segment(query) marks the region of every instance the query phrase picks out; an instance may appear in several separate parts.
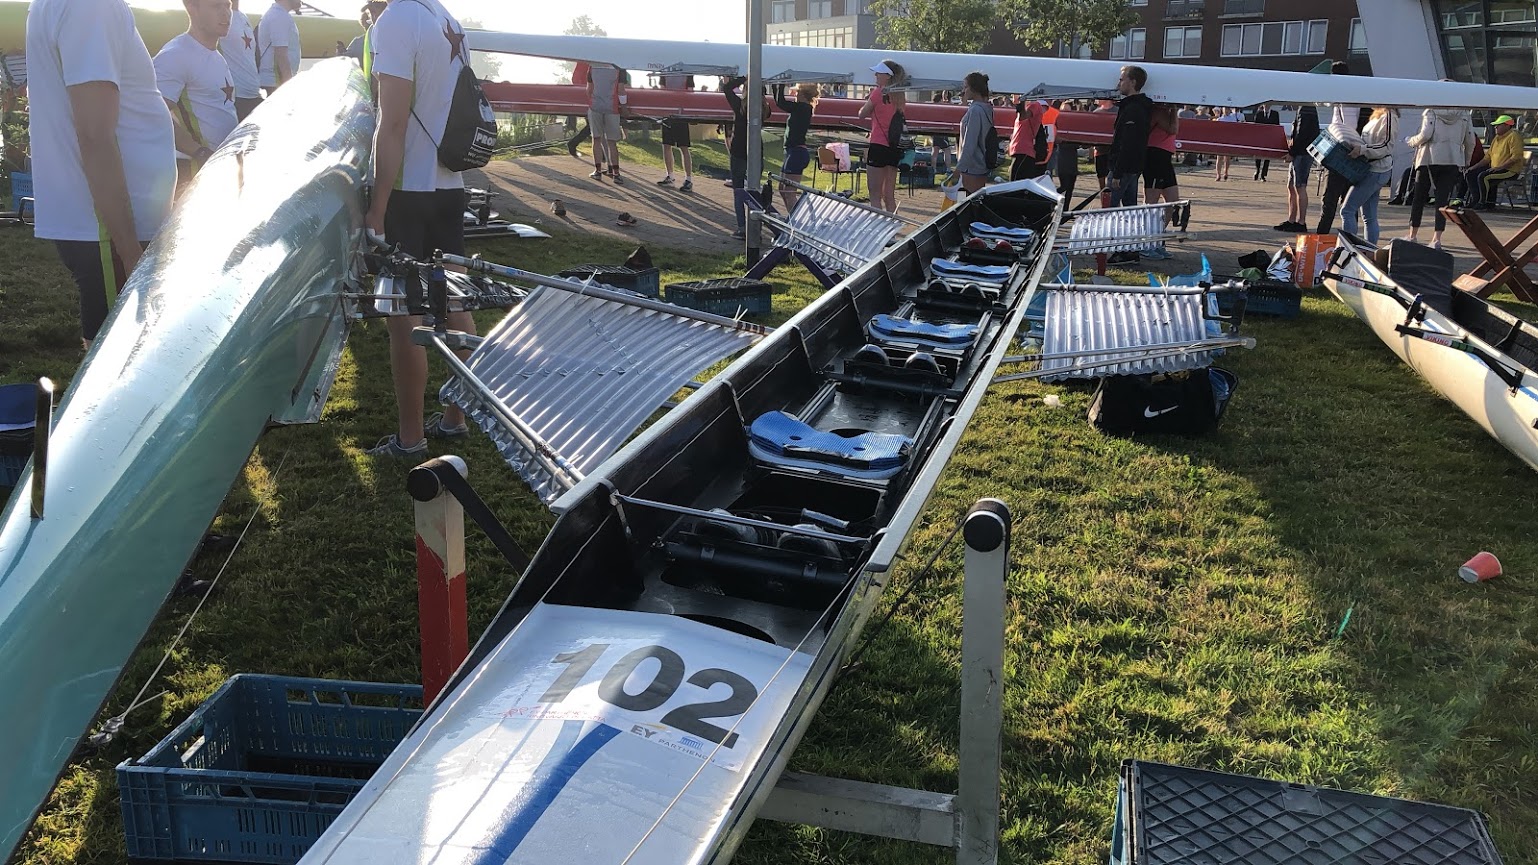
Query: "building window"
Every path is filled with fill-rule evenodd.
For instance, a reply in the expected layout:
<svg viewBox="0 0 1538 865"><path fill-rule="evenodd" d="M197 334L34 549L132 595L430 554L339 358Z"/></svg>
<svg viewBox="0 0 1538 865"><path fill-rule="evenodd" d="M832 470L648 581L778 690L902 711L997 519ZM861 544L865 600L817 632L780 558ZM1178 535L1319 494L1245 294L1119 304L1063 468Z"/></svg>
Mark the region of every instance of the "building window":
<svg viewBox="0 0 1538 865"><path fill-rule="evenodd" d="M794 0L774 0L771 4L771 23L783 23L795 20L794 9Z"/></svg>
<svg viewBox="0 0 1538 865"><path fill-rule="evenodd" d="M1146 28L1132 28L1125 33L1112 39L1109 48L1109 59L1116 60L1140 60L1145 58L1146 48Z"/></svg>
<svg viewBox="0 0 1538 865"><path fill-rule="evenodd" d="M1164 17L1169 18L1203 17L1205 11L1205 0L1170 0Z"/></svg>
<svg viewBox="0 0 1538 865"><path fill-rule="evenodd" d="M1316 19L1309 22L1306 54L1321 55L1326 53L1326 43L1328 32L1328 19Z"/></svg>
<svg viewBox="0 0 1538 865"><path fill-rule="evenodd" d="M1222 32L1221 55L1225 57L1264 56L1281 56L1324 53L1328 21L1323 19L1307 21L1272 22L1224 25Z"/></svg>
<svg viewBox="0 0 1538 865"><path fill-rule="evenodd" d="M808 19L815 19L832 17L832 0L809 0L808 5Z"/></svg>
<svg viewBox="0 0 1538 865"><path fill-rule="evenodd" d="M1148 5L1148 0L1130 0L1129 5L1135 7Z"/></svg>
<svg viewBox="0 0 1538 865"><path fill-rule="evenodd" d="M1168 58L1193 58L1201 56L1202 27L1170 27L1165 29L1165 39L1163 57Z"/></svg>
<svg viewBox="0 0 1538 865"><path fill-rule="evenodd" d="M1225 0L1223 15L1264 15L1265 0Z"/></svg>
<svg viewBox="0 0 1538 865"><path fill-rule="evenodd" d="M1353 54L1366 54L1368 50L1365 28L1360 18L1353 18L1351 24L1349 52Z"/></svg>
<svg viewBox="0 0 1538 865"><path fill-rule="evenodd" d="M1057 56L1064 58L1069 58L1074 56L1071 50L1068 42L1060 40L1057 45ZM1092 59L1092 47L1087 43L1081 43L1078 48L1077 59Z"/></svg>
<svg viewBox="0 0 1538 865"><path fill-rule="evenodd" d="M1533 0L1489 0L1489 23L1492 27L1523 24L1532 25L1538 17Z"/></svg>

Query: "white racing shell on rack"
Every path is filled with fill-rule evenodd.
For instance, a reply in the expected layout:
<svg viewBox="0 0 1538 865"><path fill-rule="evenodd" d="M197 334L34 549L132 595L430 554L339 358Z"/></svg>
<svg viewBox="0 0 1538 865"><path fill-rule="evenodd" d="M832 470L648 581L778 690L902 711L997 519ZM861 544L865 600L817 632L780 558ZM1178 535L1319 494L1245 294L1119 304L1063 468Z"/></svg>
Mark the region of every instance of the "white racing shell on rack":
<svg viewBox="0 0 1538 865"><path fill-rule="evenodd" d="M1513 388L1475 354L1436 341L1402 334L1395 329L1406 321L1406 303L1393 296L1363 288L1327 272L1324 284L1374 332L1396 355L1531 468L1538 471L1538 374L1524 369L1519 386ZM1519 371L1524 368L1506 357L1503 352L1464 330L1448 317L1426 306L1424 320L1416 324L1428 332L1477 346L1488 355ZM1393 288L1406 301L1414 299L1373 263L1369 254L1339 252L1338 272L1347 278Z"/></svg>
<svg viewBox="0 0 1538 865"><path fill-rule="evenodd" d="M1325 76L1309 73L1152 63L1142 63L1149 76L1144 93L1156 102L1242 107L1268 102L1291 104L1338 101L1344 103L1398 107L1437 107L1538 109L1538 88L1354 76ZM988 73L995 92L1028 92L1044 83L1057 92L1096 94L1114 91L1122 63L1116 61L763 45L763 73L770 77L786 70L816 71L868 86L875 81L868 68L884 59L898 60L917 81L959 83L968 73L980 70ZM748 46L739 44L537 35L471 30L466 43L475 50L609 64L632 70L659 70L675 66L747 73Z"/></svg>
<svg viewBox="0 0 1538 865"><path fill-rule="evenodd" d="M668 865L708 861L707 830L724 823L752 773L743 770L766 757L772 734L807 674L812 656L674 616L540 604L497 648L476 676L463 682L392 755L301 862L307 865L438 863L442 865L581 862Z"/></svg>

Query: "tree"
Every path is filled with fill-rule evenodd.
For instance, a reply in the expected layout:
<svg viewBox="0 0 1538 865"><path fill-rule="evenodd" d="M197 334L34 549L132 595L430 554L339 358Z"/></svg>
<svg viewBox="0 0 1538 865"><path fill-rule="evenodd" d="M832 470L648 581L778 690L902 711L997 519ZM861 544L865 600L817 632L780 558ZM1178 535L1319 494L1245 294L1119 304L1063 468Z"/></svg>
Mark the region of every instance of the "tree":
<svg viewBox="0 0 1538 865"><path fill-rule="evenodd" d="M471 51L471 66L477 77L486 81L496 80L500 79L501 61L496 54L479 51ZM475 18L465 17L460 19L461 25L466 29L485 29L484 24Z"/></svg>
<svg viewBox="0 0 1538 865"><path fill-rule="evenodd" d="M1102 48L1137 22L1137 15L1131 10L1129 0L1000 0L1000 14L1011 31L1026 47L1037 50L1052 50L1063 44L1069 48L1069 57L1078 57L1080 47L1088 46L1092 50Z"/></svg>
<svg viewBox="0 0 1538 865"><path fill-rule="evenodd" d="M884 46L897 50L955 53L980 53L987 43L997 17L998 0L873 0L869 8L876 17L877 38Z"/></svg>
<svg viewBox="0 0 1538 865"><path fill-rule="evenodd" d="M607 37L607 31L591 19L588 15L584 14L574 18L569 26L563 31L564 35ZM573 62L563 62L559 65L561 70L557 75L557 80L567 84L571 81L575 66Z"/></svg>

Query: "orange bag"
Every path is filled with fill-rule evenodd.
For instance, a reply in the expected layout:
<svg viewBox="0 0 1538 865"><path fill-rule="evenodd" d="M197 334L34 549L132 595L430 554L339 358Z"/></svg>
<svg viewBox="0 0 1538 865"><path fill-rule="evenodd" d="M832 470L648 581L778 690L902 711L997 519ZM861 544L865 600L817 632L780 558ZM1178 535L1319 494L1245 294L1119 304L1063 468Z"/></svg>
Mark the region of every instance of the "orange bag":
<svg viewBox="0 0 1538 865"><path fill-rule="evenodd" d="M1320 283L1322 275L1327 269L1329 255L1337 244L1336 236L1328 234L1298 234L1294 247L1293 277L1295 285L1302 288L1310 288Z"/></svg>

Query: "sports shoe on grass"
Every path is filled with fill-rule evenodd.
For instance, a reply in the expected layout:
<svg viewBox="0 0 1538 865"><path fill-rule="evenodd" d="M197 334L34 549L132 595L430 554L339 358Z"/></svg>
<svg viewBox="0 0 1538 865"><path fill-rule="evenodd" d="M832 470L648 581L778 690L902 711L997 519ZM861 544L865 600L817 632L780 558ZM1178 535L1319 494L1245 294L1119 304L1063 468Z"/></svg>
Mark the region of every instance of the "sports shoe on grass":
<svg viewBox="0 0 1538 865"><path fill-rule="evenodd" d="M375 447L369 449L365 452L371 456L381 456L402 459L417 456L425 456L427 449L427 443L425 438L414 446L404 447L399 443L397 435L391 434L382 439Z"/></svg>
<svg viewBox="0 0 1538 865"><path fill-rule="evenodd" d="M663 178L655 182L660 186L672 186L674 182L672 175L668 175Z"/></svg>
<svg viewBox="0 0 1538 865"><path fill-rule="evenodd" d="M462 423L454 427L447 427L443 426L444 413L436 412L428 417L424 423L424 434L425 438L444 439L456 439L468 435L468 423Z"/></svg>

